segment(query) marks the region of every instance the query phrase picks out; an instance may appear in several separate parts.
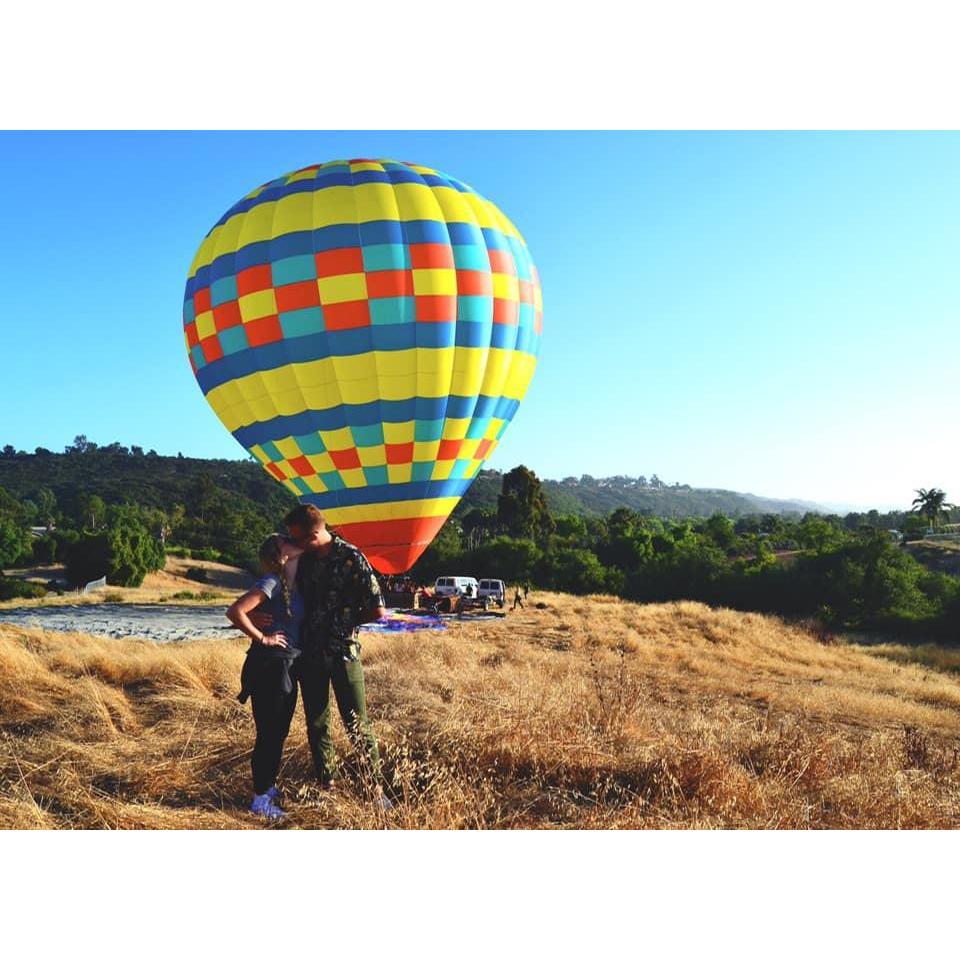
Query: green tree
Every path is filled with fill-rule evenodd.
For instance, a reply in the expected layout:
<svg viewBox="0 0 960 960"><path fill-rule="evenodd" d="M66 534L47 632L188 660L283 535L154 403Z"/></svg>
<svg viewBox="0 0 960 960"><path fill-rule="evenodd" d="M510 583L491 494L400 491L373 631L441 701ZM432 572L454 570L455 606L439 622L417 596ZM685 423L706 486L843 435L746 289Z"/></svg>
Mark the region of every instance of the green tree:
<svg viewBox="0 0 960 960"><path fill-rule="evenodd" d="M40 522L49 529L54 525L56 519L57 505L56 495L47 487L43 487L36 491L35 501L37 506L37 515Z"/></svg>
<svg viewBox="0 0 960 960"><path fill-rule="evenodd" d="M4 489L0 487L0 568L14 565L22 558L29 557L31 553L31 534L29 530L27 514L21 503Z"/></svg>
<svg viewBox="0 0 960 960"><path fill-rule="evenodd" d="M555 552L544 556L536 571L537 582L556 590L580 595L607 591L610 580L609 572L593 552L585 549L563 548Z"/></svg>
<svg viewBox="0 0 960 960"><path fill-rule="evenodd" d="M100 496L86 492L81 492L77 498L77 518L79 529L95 532L103 526L106 520L106 505Z"/></svg>
<svg viewBox="0 0 960 960"><path fill-rule="evenodd" d="M484 544L470 556L470 567L476 576L501 579L508 583L517 583L535 579L534 572L542 556L540 548L530 539L517 539L501 536Z"/></svg>
<svg viewBox="0 0 960 960"><path fill-rule="evenodd" d="M89 441L86 436L81 434L75 437L73 443L65 448L65 453L72 455L82 455L91 453L97 450L97 445Z"/></svg>
<svg viewBox="0 0 960 960"><path fill-rule="evenodd" d="M842 541L843 536L840 530L826 519L812 514L807 514L797 529L797 540L803 548L823 552L835 546Z"/></svg>
<svg viewBox="0 0 960 960"><path fill-rule="evenodd" d="M217 491L217 486L210 473L204 472L199 475L194 482L191 493L193 512L203 522L207 514L215 504Z"/></svg>
<svg viewBox="0 0 960 960"><path fill-rule="evenodd" d="M916 513L911 513L904 516L900 529L904 536L905 540L918 540L922 538L927 527L927 522L923 517Z"/></svg>
<svg viewBox="0 0 960 960"><path fill-rule="evenodd" d="M39 565L51 564L55 562L57 558L57 554L58 540L53 536L48 535L33 539L31 555L33 563Z"/></svg>
<svg viewBox="0 0 960 960"><path fill-rule="evenodd" d="M596 551L603 565L624 571L635 570L650 557L653 551L653 535L644 523L633 524L611 523L607 536L597 542Z"/></svg>
<svg viewBox="0 0 960 960"><path fill-rule="evenodd" d="M555 525L555 536L563 540L584 542L590 536L587 522L583 517L575 515L564 515L556 518Z"/></svg>
<svg viewBox="0 0 960 960"><path fill-rule="evenodd" d="M751 516L741 517L736 520L734 527L736 535L753 534L761 532L761 523L759 517L752 515Z"/></svg>
<svg viewBox="0 0 960 960"><path fill-rule="evenodd" d="M467 511L461 519L461 527L466 538L468 549L474 549L493 534L496 524L496 516L493 511L478 507L474 507Z"/></svg>
<svg viewBox="0 0 960 960"><path fill-rule="evenodd" d="M30 556L31 544L30 532L14 516L0 512L0 568L15 565L22 557Z"/></svg>
<svg viewBox="0 0 960 960"><path fill-rule="evenodd" d="M111 579L112 559L107 533L84 533L73 543L67 546L65 554L66 577L72 584L79 586L105 576Z"/></svg>
<svg viewBox="0 0 960 960"><path fill-rule="evenodd" d="M756 536L752 543L752 556L748 559L744 565L744 570L749 572L766 569L776 565L776 555L768 539L764 538L760 536Z"/></svg>
<svg viewBox="0 0 960 960"><path fill-rule="evenodd" d="M77 586L106 576L108 583L128 587L140 587L147 572L163 568L165 556L162 544L142 519L136 507L119 507L112 513L108 526L99 533L85 533L75 543L68 545L66 552L67 575Z"/></svg>
<svg viewBox="0 0 960 960"><path fill-rule="evenodd" d="M874 536L841 544L828 551L808 556L799 568L814 601L830 619L849 626L860 627L868 626L883 627L897 621L911 621L930 616L935 609L921 588L926 574L923 567L911 556L893 545L884 531L878 531Z"/></svg>
<svg viewBox="0 0 960 960"><path fill-rule="evenodd" d="M534 472L521 465L504 474L497 506L497 517L499 525L509 536L539 541L552 532L554 525L540 481Z"/></svg>
<svg viewBox="0 0 960 960"><path fill-rule="evenodd" d="M714 514L704 523L704 531L718 547L726 551L732 550L736 543L737 538L733 521L721 514Z"/></svg>
<svg viewBox="0 0 960 960"><path fill-rule="evenodd" d="M954 505L946 502L946 493L942 489L936 488L925 489L921 488L915 491L918 495L912 502L912 509L927 518L932 529L936 532L942 517L952 509Z"/></svg>

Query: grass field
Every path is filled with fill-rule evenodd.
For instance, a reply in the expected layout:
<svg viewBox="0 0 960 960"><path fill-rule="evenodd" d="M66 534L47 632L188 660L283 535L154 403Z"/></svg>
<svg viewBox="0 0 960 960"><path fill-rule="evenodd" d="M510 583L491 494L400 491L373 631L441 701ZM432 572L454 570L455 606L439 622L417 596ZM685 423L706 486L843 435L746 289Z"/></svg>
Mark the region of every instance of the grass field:
<svg viewBox="0 0 960 960"><path fill-rule="evenodd" d="M324 795L313 784L301 714L295 718L280 779L290 812L285 827L506 828L571 827L931 828L960 826L960 688L955 653L911 657L908 648L852 646L770 617L712 610L695 602L640 606L604 597L581 598L537 593L529 598L546 606L512 613L506 620L454 625L445 634L372 635L364 641L368 696L397 803L389 814L375 808L361 773L348 769L337 791ZM171 645L102 639L0 626L0 825L5 827L166 828L235 828L261 826L247 812L252 718L235 698L245 643L226 639Z"/></svg>

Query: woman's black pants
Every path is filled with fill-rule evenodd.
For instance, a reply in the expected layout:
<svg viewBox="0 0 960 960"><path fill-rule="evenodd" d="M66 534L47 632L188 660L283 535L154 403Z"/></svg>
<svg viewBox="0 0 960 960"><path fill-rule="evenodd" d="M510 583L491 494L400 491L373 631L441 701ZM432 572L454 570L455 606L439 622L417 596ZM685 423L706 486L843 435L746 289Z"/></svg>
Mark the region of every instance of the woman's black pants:
<svg viewBox="0 0 960 960"><path fill-rule="evenodd" d="M257 676L251 685L250 694L256 730L256 739L251 760L254 792L261 795L275 784L281 761L283 748L297 703L297 683L293 683L290 692L285 692L284 673L284 665L280 660L258 663Z"/></svg>

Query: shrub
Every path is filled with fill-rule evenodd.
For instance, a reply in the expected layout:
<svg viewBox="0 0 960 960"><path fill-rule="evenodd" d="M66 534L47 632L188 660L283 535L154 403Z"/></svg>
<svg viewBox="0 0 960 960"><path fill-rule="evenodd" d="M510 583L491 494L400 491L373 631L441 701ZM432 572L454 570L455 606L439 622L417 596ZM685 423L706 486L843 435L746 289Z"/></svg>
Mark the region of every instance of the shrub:
<svg viewBox="0 0 960 960"><path fill-rule="evenodd" d="M67 546L66 555L66 570L68 579L75 585L81 585L109 574L112 563L107 534L84 534L74 543Z"/></svg>
<svg viewBox="0 0 960 960"><path fill-rule="evenodd" d="M79 540L80 535L78 531L71 529L64 529L53 532L52 537L55 542L55 554L56 558L59 562L63 562L68 550L69 546L75 543Z"/></svg>
<svg viewBox="0 0 960 960"><path fill-rule="evenodd" d="M209 580L208 573L206 569L199 567L189 567L185 574L186 578L199 583L207 583Z"/></svg>
<svg viewBox="0 0 960 960"><path fill-rule="evenodd" d="M113 526L104 532L93 534L84 534L73 544L68 547L66 557L68 578L75 584L79 585L106 575L109 584L130 587L140 587L147 572L163 568L165 555L163 546L135 516L122 514L114 519Z"/></svg>
<svg viewBox="0 0 960 960"><path fill-rule="evenodd" d="M189 591L179 591L171 595L170 599L177 600L207 600L218 599L218 595L210 591L203 591L196 593Z"/></svg>
<svg viewBox="0 0 960 960"><path fill-rule="evenodd" d="M0 567L7 566L13 566L23 558L29 558L31 554L31 536L24 523L20 518L10 515L0 514Z"/></svg>
<svg viewBox="0 0 960 960"><path fill-rule="evenodd" d="M606 591L610 583L610 577L607 570L593 552L583 549L572 549L566 548L545 556L537 567L536 578L538 582L557 590L579 594L597 593Z"/></svg>
<svg viewBox="0 0 960 960"><path fill-rule="evenodd" d="M47 594L47 589L43 585L32 582L0 577L0 600L41 598Z"/></svg>
<svg viewBox="0 0 960 960"><path fill-rule="evenodd" d="M900 551L884 537L874 537L868 540L847 544L806 557L798 566L798 573L809 579L818 603L823 604L831 622L853 626L886 628L898 621L909 621L930 617L935 607L920 589L925 570L909 555Z"/></svg>
<svg viewBox="0 0 960 960"><path fill-rule="evenodd" d="M57 558L58 541L55 537L49 535L34 539L32 546L32 560L34 564L41 565L46 565L54 563Z"/></svg>
<svg viewBox="0 0 960 960"><path fill-rule="evenodd" d="M535 568L541 557L541 551L532 540L501 536L481 546L467 557L465 566L474 576L499 578L508 583L524 582L533 578Z"/></svg>

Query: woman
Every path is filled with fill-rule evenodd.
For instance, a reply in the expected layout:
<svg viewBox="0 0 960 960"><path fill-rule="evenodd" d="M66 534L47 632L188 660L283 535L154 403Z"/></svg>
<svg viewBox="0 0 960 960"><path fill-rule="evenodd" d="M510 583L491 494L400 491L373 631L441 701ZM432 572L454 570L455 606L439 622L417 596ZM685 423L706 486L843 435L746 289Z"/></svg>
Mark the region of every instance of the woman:
<svg viewBox="0 0 960 960"><path fill-rule="evenodd" d="M251 760L254 796L250 812L271 819L278 819L285 814L278 804L279 794L276 784L283 749L297 701L297 685L290 672L293 662L300 653L300 625L303 615L303 602L295 586L296 564L302 551L286 538L274 533L261 544L259 558L264 575L226 611L228 619L252 640L241 676L240 703L250 697L256 728L256 739ZM257 608L270 616L272 624L265 633L251 621L249 614Z"/></svg>

